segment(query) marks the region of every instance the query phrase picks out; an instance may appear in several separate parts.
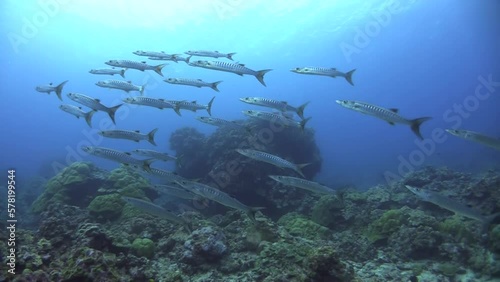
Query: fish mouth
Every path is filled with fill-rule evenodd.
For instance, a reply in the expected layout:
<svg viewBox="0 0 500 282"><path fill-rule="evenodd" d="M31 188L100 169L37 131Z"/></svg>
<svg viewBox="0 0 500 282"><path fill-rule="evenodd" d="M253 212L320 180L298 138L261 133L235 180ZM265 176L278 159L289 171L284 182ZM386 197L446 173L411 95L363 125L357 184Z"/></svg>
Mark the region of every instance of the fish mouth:
<svg viewBox="0 0 500 282"><path fill-rule="evenodd" d="M342 105L342 101L340 100L335 100L336 103Z"/></svg>

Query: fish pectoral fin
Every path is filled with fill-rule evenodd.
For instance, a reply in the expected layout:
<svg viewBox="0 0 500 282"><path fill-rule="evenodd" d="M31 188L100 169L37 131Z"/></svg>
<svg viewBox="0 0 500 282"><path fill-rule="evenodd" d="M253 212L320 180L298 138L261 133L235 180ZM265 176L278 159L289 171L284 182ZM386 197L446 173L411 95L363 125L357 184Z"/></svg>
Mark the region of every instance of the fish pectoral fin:
<svg viewBox="0 0 500 282"><path fill-rule="evenodd" d="M395 125L395 123L393 122L387 122L391 125Z"/></svg>
<svg viewBox="0 0 500 282"><path fill-rule="evenodd" d="M398 113L399 111L399 109L395 108L390 108L389 110L395 113Z"/></svg>
<svg viewBox="0 0 500 282"><path fill-rule="evenodd" d="M138 130L136 130L133 132L140 133L140 131Z"/></svg>
<svg viewBox="0 0 500 282"><path fill-rule="evenodd" d="M125 152L125 154L130 155L128 156L133 155L129 152Z"/></svg>

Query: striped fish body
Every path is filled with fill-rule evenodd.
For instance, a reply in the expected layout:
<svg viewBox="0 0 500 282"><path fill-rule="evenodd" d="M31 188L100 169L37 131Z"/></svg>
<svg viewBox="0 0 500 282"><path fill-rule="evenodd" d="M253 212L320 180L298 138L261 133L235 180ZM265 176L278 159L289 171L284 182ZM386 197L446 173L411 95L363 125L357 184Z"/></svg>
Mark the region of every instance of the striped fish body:
<svg viewBox="0 0 500 282"><path fill-rule="evenodd" d="M165 153L158 152L153 150L143 149L137 149L132 151L133 153L144 157L153 158L158 160L167 161L177 161L178 158Z"/></svg>
<svg viewBox="0 0 500 282"><path fill-rule="evenodd" d="M218 58L222 57L227 58L231 60L233 60L232 56L236 54L237 53L221 53L217 51L212 51L199 50L195 51L189 51L185 52L185 54L193 56L197 56L208 57Z"/></svg>
<svg viewBox="0 0 500 282"><path fill-rule="evenodd" d="M164 56L147 57L149 58L147 59L154 60L165 60L172 61L176 62L176 63L180 61L184 62L189 63L191 56L186 57L182 57L178 55L174 54L176 55Z"/></svg>
<svg viewBox="0 0 500 282"><path fill-rule="evenodd" d="M264 112L260 111L247 110L242 113L250 117L257 118L263 120L281 124L285 126L286 127L295 127L299 128L303 130L306 124L310 118L306 119L303 120L299 122L292 119L281 114L277 113Z"/></svg>
<svg viewBox="0 0 500 282"><path fill-rule="evenodd" d="M346 73L338 71L336 68L332 68L312 67L296 67L298 68L291 69L291 71L299 74L303 74L316 75L333 77L334 78L339 76L340 77L344 77L349 84L354 85L352 79L352 75L355 71L356 69L351 70Z"/></svg>
<svg viewBox="0 0 500 282"><path fill-rule="evenodd" d="M240 125L232 121L230 121L218 118L208 117L196 117L196 119L204 123L205 123L219 127L225 127L223 126L234 127L242 127L242 125Z"/></svg>
<svg viewBox="0 0 500 282"><path fill-rule="evenodd" d="M68 93L67 95L70 99L74 101L90 108L97 111L103 111L107 113L113 122L114 124L115 122L115 114L118 109L123 105L121 104L117 105L109 108L101 104L99 99L95 99L86 95L78 93Z"/></svg>
<svg viewBox="0 0 500 282"><path fill-rule="evenodd" d="M152 188L157 191L161 193L162 193L179 198L190 200L194 199L197 195L185 189L181 188L177 186L167 185L153 185Z"/></svg>
<svg viewBox="0 0 500 282"><path fill-rule="evenodd" d="M493 148L497 150L500 150L500 139L495 138L491 137L475 132L467 130L460 130L446 129L447 132L458 137L484 145Z"/></svg>
<svg viewBox="0 0 500 282"><path fill-rule="evenodd" d="M181 181L185 180L183 177L171 171L168 171L155 168L150 168L150 171L147 171L150 175L158 178L164 181L169 182Z"/></svg>
<svg viewBox="0 0 500 282"><path fill-rule="evenodd" d="M93 116L96 111L94 110L88 112L84 112L81 108L82 107L78 107L71 105L64 104L59 106L60 109L68 113L73 115L78 118L82 117L86 120L87 124L91 127L91 120Z"/></svg>
<svg viewBox="0 0 500 282"><path fill-rule="evenodd" d="M170 102L163 99L157 99L146 97L141 96L139 97L129 97L123 100L126 103L154 107L160 109L168 108L175 109L175 104L170 103Z"/></svg>
<svg viewBox="0 0 500 282"><path fill-rule="evenodd" d="M212 104L215 98L215 95L209 102L207 105L198 104L197 101L190 101L192 102L186 101L167 101L174 104L175 104L175 109L177 113L181 109L189 110L195 112L198 110L206 109L209 115L211 115L211 110Z"/></svg>
<svg viewBox="0 0 500 282"><path fill-rule="evenodd" d="M68 80L65 81L56 86L51 83L48 85L46 85L38 86L34 89L38 92L50 94L51 92L55 92L58 98L62 101L62 90L64 86L68 81Z"/></svg>
<svg viewBox="0 0 500 282"><path fill-rule="evenodd" d="M175 78L168 78L164 80L164 81L171 84L184 85L198 87L198 88L205 87L209 87L218 92L219 92L217 85L221 83L223 81L212 82L214 83L205 82L200 79L195 79Z"/></svg>
<svg viewBox="0 0 500 282"><path fill-rule="evenodd" d="M332 189L315 182L300 178L288 176L270 175L269 176L269 177L276 181L288 186L291 186L310 191L315 193L322 194L332 194L336 192Z"/></svg>
<svg viewBox="0 0 500 282"><path fill-rule="evenodd" d="M279 110L284 112L290 110L295 111L293 107L289 106L287 102L283 101L279 101L261 97L246 97L244 98L240 98L239 100L245 103L272 108Z"/></svg>
<svg viewBox="0 0 500 282"><path fill-rule="evenodd" d="M103 75L113 75L117 74L123 76L121 77L125 78L125 73L126 69L116 69L112 68L114 69L92 69L88 72L92 74Z"/></svg>
<svg viewBox="0 0 500 282"><path fill-rule="evenodd" d="M266 86L264 79L264 75L272 69L261 70L259 71L255 71L246 67L242 64L231 63L218 61L205 61L199 60L197 61L187 63L192 66L221 71L227 72L234 73L241 76L246 74L247 75L251 75L255 76L262 85Z"/></svg>
<svg viewBox="0 0 500 282"><path fill-rule="evenodd" d="M139 160L132 157L131 154L119 151L112 149L100 147L86 146L82 146L81 149L88 154L113 161L127 165L131 165L141 167L146 171L150 171L150 165L154 160L149 159L147 160Z"/></svg>
<svg viewBox="0 0 500 282"><path fill-rule="evenodd" d="M164 218L177 224L186 225L187 222L182 218L167 210L159 206L147 201L135 198L128 197L122 196L122 199L126 202L132 205L140 210L145 212L159 217Z"/></svg>
<svg viewBox="0 0 500 282"><path fill-rule="evenodd" d="M141 86L135 85L128 81L112 80L102 80L104 81L99 81L95 84L98 86L105 88L117 89L122 90L128 93L128 92L133 91L138 91L142 95L144 90L144 86Z"/></svg>
<svg viewBox="0 0 500 282"><path fill-rule="evenodd" d="M265 162L281 168L288 168L293 170L303 177L305 177L301 170L301 168L309 164L295 164L288 161L279 157L265 152L249 149L236 149L237 152L245 156L255 160Z"/></svg>
<svg viewBox="0 0 500 282"><path fill-rule="evenodd" d="M337 103L346 108L365 114L373 116L386 121L392 124L403 124L410 125L411 121L400 116L397 109L388 109L377 106L370 104L358 101L342 100L337 100Z"/></svg>
<svg viewBox="0 0 500 282"><path fill-rule="evenodd" d="M149 70L153 70L160 75L163 76L163 75L161 71L166 64L162 64L155 66L148 65L145 61L141 62L128 60L110 60L104 63L111 66L118 67L136 69L142 71Z"/></svg>
<svg viewBox="0 0 500 282"><path fill-rule="evenodd" d="M250 207L245 205L236 199L225 193L215 188L198 182L189 181L183 180L185 181L176 181L179 185L195 194L208 199L219 203L225 206L233 208L247 213L251 211Z"/></svg>
<svg viewBox="0 0 500 282"><path fill-rule="evenodd" d="M158 129L156 128L157 129L153 129L150 133L146 134L141 134L140 131L116 130L112 130L100 131L97 133L105 137L118 139L122 139L131 140L137 142L144 140L148 141L152 144L156 146L156 144L154 140L155 133L156 133Z"/></svg>
<svg viewBox="0 0 500 282"><path fill-rule="evenodd" d="M132 52L134 54L139 56L154 57L171 57L175 55L168 54L163 51L158 52L156 51L142 51L141 50Z"/></svg>

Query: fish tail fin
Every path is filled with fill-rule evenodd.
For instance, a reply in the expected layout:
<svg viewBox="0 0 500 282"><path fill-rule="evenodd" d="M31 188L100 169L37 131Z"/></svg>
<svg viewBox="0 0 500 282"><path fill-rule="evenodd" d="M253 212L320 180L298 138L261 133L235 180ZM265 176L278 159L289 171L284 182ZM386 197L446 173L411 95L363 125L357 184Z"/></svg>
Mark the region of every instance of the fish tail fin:
<svg viewBox="0 0 500 282"><path fill-rule="evenodd" d="M140 89L140 96L143 96L144 95L144 91L147 84L145 84L141 86Z"/></svg>
<svg viewBox="0 0 500 282"><path fill-rule="evenodd" d="M62 90L64 86L68 81L68 80L65 81L61 83L57 86L56 85L55 92L58 98L62 101L62 95L61 97L62 91Z"/></svg>
<svg viewBox="0 0 500 282"><path fill-rule="evenodd" d="M215 98L215 95L209 102L207 106L207 111L210 116L211 116L211 110L212 104Z"/></svg>
<svg viewBox="0 0 500 282"><path fill-rule="evenodd" d="M353 82L352 81L352 74L357 70L355 69L354 69L350 71L345 74L345 78L348 82L350 84L354 86Z"/></svg>
<svg viewBox="0 0 500 282"><path fill-rule="evenodd" d="M302 171L302 168L311 164L312 163L304 163L302 164L297 164L296 167L296 172L302 176L304 178L306 178Z"/></svg>
<svg viewBox="0 0 500 282"><path fill-rule="evenodd" d="M237 53L228 53L227 56L228 59L233 60L232 56L236 54Z"/></svg>
<svg viewBox="0 0 500 282"><path fill-rule="evenodd" d="M171 60L175 62L176 63L178 63L178 59L180 54L172 54L171 56Z"/></svg>
<svg viewBox="0 0 500 282"><path fill-rule="evenodd" d="M147 159L143 161L143 167L142 165L143 170L149 173L151 173L151 167L150 167L153 162L157 160L155 159Z"/></svg>
<svg viewBox="0 0 500 282"><path fill-rule="evenodd" d="M191 55L186 58L186 62L188 65L192 56Z"/></svg>
<svg viewBox="0 0 500 282"><path fill-rule="evenodd" d="M156 146L157 144L155 142L154 137L156 133L158 130L158 128L153 129L151 132L148 133L148 141L152 144Z"/></svg>
<svg viewBox="0 0 500 282"><path fill-rule="evenodd" d="M419 118L411 120L411 124L410 126L412 131L422 140L423 140L423 138L420 132L420 127L422 123L433 118L429 117L421 117L423 118Z"/></svg>
<svg viewBox="0 0 500 282"><path fill-rule="evenodd" d="M300 125L301 131L304 131L306 123L311 119L311 117L307 117L309 118L304 119L299 123Z"/></svg>
<svg viewBox="0 0 500 282"><path fill-rule="evenodd" d="M268 72L272 70L273 69L267 69L258 71L257 70L257 74L255 76L260 83L265 86L266 86L265 82L264 81L264 75Z"/></svg>
<svg viewBox="0 0 500 282"><path fill-rule="evenodd" d="M156 66L154 70L157 73L161 76L163 77L162 71L163 67L167 65L168 64L161 64L157 66Z"/></svg>
<svg viewBox="0 0 500 282"><path fill-rule="evenodd" d="M125 73L127 70L127 68L126 68L124 70L123 68L120 72L120 74L124 79L125 77Z"/></svg>
<svg viewBox="0 0 500 282"><path fill-rule="evenodd" d="M210 84L212 85L210 87L214 90L218 92L220 92L218 88L217 89L218 84L219 84L223 81L218 81Z"/></svg>
<svg viewBox="0 0 500 282"><path fill-rule="evenodd" d="M263 207L250 207L250 208L247 212L248 215L253 222L257 221L255 220L255 216L256 212L267 208Z"/></svg>
<svg viewBox="0 0 500 282"><path fill-rule="evenodd" d="M305 103L298 107L296 112L298 116L302 119L304 119L303 113L305 108L310 102L309 101Z"/></svg>
<svg viewBox="0 0 500 282"><path fill-rule="evenodd" d="M116 124L115 119L115 115L116 111L124 104L119 104L119 105L112 107L108 108L107 111L107 112L109 116L113 122L115 124Z"/></svg>
<svg viewBox="0 0 500 282"><path fill-rule="evenodd" d="M91 122L93 115L97 112L94 110L87 112L84 117L85 117L85 120L89 126L90 127L92 127Z"/></svg>

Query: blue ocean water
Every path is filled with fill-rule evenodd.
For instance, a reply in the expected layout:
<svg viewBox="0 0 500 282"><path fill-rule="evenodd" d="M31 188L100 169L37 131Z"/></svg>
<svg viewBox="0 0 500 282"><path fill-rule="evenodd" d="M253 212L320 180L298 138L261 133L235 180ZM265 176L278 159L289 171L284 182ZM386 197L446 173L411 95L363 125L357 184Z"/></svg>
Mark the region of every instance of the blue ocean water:
<svg viewBox="0 0 500 282"><path fill-rule="evenodd" d="M95 114L92 130L85 123L58 109L61 103L54 94L48 95L34 91L36 86L68 80L63 92L64 103L77 105L65 96L68 92L77 92L98 98L106 105L114 105L132 94L100 88L94 84L99 80L117 78L88 74L91 68L105 68L104 62L111 59L143 60L131 52L140 50L180 53L189 50L217 50L221 52L236 52L234 59L254 70L274 69L265 76L267 87L262 86L255 78L191 67L182 62L169 62L163 72L166 77L200 78L206 81L223 80L219 94L208 88L200 89L167 84L153 71L127 70L126 77L136 84L146 84L145 96L181 100L196 100L205 104L214 96L213 116L231 120L247 118L240 111L248 109L263 109L238 102L239 97L259 96L288 101L292 106L311 101L304 113L312 118L307 127L314 128L323 159L322 171L315 179L332 187L351 184L363 189L384 182L396 175L428 165L443 166L471 172L500 167L500 152L442 133L444 128L463 128L499 138L500 48L500 5L498 1L393 1L242 1L238 0L190 1L23 1L10 0L1 3L2 33L0 59L3 65L2 78L1 169L15 168L20 178L39 175L48 176L73 161L89 160L104 168L115 168L117 164L82 154L81 145L95 145L127 151L139 148L152 148L169 153L168 138L178 128L191 126L208 135L216 129L195 120L194 116L206 116L205 112L192 113L184 111L181 118L172 111L140 107L125 107L117 112L117 129L140 130L144 133L159 127L156 138L158 146L121 140L104 139L95 133L110 121L105 112ZM429 116L434 119L423 124L421 131L426 139L422 142L404 125L389 126L386 122L345 109L335 103L336 99L359 100L389 108L398 108L404 117L413 118ZM334 67L342 71L355 70L352 87L344 79L294 74L289 69L305 66Z"/></svg>

